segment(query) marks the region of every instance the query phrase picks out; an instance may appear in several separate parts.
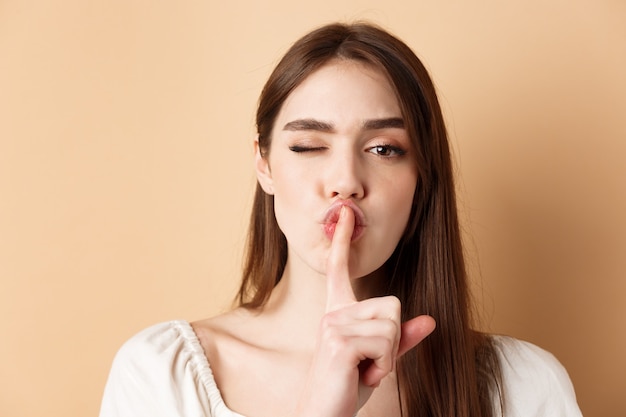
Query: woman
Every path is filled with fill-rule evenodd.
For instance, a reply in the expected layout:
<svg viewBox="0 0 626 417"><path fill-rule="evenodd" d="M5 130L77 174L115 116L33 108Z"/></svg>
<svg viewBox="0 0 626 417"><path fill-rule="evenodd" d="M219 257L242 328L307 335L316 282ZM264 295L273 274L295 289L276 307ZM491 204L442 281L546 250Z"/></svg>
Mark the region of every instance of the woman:
<svg viewBox="0 0 626 417"><path fill-rule="evenodd" d="M101 416L320 416L329 417L370 416L580 416L569 377L559 363L548 353L532 345L509 338L484 335L471 329L470 306L446 131L433 85L422 63L405 44L383 30L367 24L344 25L334 24L317 29L296 42L276 67L262 91L257 114L256 169L258 179L238 307L223 315L191 324L181 321L159 324L141 332L124 345L116 357L103 400Z"/></svg>

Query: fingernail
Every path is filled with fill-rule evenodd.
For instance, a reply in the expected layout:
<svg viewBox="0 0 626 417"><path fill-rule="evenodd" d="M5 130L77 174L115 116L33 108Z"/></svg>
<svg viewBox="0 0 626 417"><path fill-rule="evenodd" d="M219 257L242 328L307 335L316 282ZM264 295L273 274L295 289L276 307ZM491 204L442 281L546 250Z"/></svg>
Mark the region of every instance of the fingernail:
<svg viewBox="0 0 626 417"><path fill-rule="evenodd" d="M340 219L344 219L346 215L346 211L347 209L345 205L342 205L341 210L340 208L340 213L339 215Z"/></svg>

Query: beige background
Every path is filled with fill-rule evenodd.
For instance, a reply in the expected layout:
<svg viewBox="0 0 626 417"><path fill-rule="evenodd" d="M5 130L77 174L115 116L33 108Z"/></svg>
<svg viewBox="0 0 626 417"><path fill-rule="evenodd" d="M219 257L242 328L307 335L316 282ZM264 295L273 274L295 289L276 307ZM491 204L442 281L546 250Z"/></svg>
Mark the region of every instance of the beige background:
<svg viewBox="0 0 626 417"><path fill-rule="evenodd" d="M470 262L486 329L527 339L554 352L569 370L585 416L626 416L626 301L626 121L626 3L620 0L586 1L355 1L319 0L302 5L292 1L165 1L91 0L34 1L0 0L0 416L96 416L108 369L115 352L123 341L146 325L173 318L198 319L227 308L236 288L253 181L251 146L255 102L265 77L289 44L308 29L333 20L369 19L385 26L407 41L425 61L438 85L454 143Z"/></svg>

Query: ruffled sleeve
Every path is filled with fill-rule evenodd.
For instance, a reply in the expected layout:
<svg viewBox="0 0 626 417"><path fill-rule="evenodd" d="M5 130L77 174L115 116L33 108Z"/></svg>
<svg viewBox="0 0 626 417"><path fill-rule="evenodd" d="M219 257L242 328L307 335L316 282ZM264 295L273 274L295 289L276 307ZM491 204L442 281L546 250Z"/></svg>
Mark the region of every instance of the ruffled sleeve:
<svg viewBox="0 0 626 417"><path fill-rule="evenodd" d="M147 328L130 339L119 350L113 362L101 405L100 417L184 417L229 417L238 415L226 409L201 346L189 323L182 321L172 321Z"/></svg>
<svg viewBox="0 0 626 417"><path fill-rule="evenodd" d="M576 400L574 389L566 370L552 354L530 343L521 341L510 337L496 336L495 340L502 370L504 398L504 417L530 417L534 416L569 417L581 417L582 415Z"/></svg>

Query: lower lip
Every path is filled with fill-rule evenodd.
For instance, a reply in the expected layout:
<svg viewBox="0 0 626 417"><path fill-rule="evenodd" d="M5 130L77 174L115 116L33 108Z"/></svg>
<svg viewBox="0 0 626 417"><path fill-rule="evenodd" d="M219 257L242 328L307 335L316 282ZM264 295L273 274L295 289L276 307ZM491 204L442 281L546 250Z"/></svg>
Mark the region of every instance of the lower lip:
<svg viewBox="0 0 626 417"><path fill-rule="evenodd" d="M323 225L324 232L328 239L332 241L335 231L337 223L327 223ZM352 235L351 240L353 242L359 238L363 234L364 228L363 226L355 225Z"/></svg>

